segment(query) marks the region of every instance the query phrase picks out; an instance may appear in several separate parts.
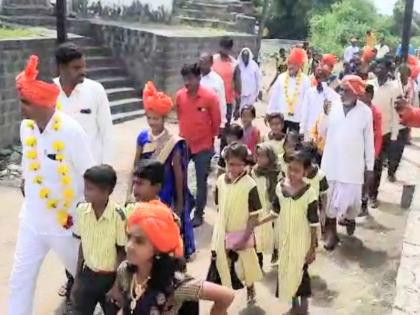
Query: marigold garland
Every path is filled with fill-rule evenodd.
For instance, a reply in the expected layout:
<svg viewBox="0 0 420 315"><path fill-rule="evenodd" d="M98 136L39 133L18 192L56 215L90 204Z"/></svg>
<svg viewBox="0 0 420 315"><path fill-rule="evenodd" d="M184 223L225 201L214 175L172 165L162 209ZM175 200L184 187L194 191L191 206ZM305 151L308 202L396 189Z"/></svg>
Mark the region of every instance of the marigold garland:
<svg viewBox="0 0 420 315"><path fill-rule="evenodd" d="M63 141L57 140L52 143L52 149L55 154L55 159L59 164L56 170L60 177L60 181L62 188L62 200L52 198L51 190L47 187L43 186L44 182L44 177L40 174L35 174L32 180L33 184L40 186L39 197L46 200L46 208L52 211L56 211L56 217L57 221L63 228L68 229L73 225L73 219L68 210L71 206L75 198L75 193L71 185L73 181L69 174L70 170L68 166L64 163L65 157L63 153L65 149L65 145ZM42 166L38 159L37 142L35 135L33 134L24 139L25 151L25 157L31 161L28 165L28 170L35 173L41 170ZM52 129L58 132L61 128L61 118L59 115L55 115L52 124ZM35 121L26 121L26 126L32 133L35 129Z"/></svg>
<svg viewBox="0 0 420 315"><path fill-rule="evenodd" d="M284 90L285 100L287 104L288 115L290 116L294 116L295 106L297 104L301 88L302 80L302 73L303 72L299 71L296 77L296 82L295 89L291 98L289 95L289 86L290 76L289 72L286 72L286 75L284 83Z"/></svg>

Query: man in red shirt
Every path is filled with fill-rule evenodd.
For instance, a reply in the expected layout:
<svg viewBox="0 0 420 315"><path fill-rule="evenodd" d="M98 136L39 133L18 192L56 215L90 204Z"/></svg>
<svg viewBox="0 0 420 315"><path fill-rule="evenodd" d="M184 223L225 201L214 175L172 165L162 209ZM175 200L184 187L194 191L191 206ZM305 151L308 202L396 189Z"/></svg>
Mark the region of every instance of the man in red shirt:
<svg viewBox="0 0 420 315"><path fill-rule="evenodd" d="M381 152L383 138L382 135L382 115L380 109L371 102L374 96L374 87L368 84L365 89L365 95L362 97L360 99L371 108L372 112L373 120L374 142L375 156L375 164L374 169L377 169L379 167L377 159L378 159ZM372 199L373 207L377 206L375 202L377 203L375 196L378 195L374 184L369 187L366 185L363 186L362 204L360 216L366 216L368 213L368 201L369 197Z"/></svg>
<svg viewBox="0 0 420 315"><path fill-rule="evenodd" d="M180 134L186 141L189 147L191 153L191 157L194 162L196 171L197 189L196 206L192 223L193 227L197 227L202 225L204 212L207 200L207 180L210 168L211 159L214 154L214 139L218 134L221 120L218 96L211 90L200 85L200 67L196 64L184 66L181 71L185 87L179 90L176 95L176 105L179 123Z"/></svg>

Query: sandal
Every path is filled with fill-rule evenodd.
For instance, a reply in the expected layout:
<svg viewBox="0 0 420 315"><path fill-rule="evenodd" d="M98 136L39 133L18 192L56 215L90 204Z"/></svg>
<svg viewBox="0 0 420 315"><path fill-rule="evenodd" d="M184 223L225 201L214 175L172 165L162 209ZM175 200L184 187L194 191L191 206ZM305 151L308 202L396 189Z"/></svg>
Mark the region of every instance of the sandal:
<svg viewBox="0 0 420 315"><path fill-rule="evenodd" d="M68 284L66 281L66 283L62 285L58 291L58 295L61 297L67 297L68 291Z"/></svg>
<svg viewBox="0 0 420 315"><path fill-rule="evenodd" d="M247 304L250 305L254 305L256 302L256 295L255 288L252 286L247 288Z"/></svg>

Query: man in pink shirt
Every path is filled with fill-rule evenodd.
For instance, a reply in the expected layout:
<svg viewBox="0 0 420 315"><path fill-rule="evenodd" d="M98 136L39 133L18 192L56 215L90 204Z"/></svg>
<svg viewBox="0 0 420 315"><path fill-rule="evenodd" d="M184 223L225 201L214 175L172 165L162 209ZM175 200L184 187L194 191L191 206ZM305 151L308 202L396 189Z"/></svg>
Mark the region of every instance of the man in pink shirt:
<svg viewBox="0 0 420 315"><path fill-rule="evenodd" d="M202 225L204 212L207 200L207 180L210 168L211 159L214 154L214 139L218 134L221 121L219 103L218 97L215 92L200 85L200 67L196 64L191 65L186 65L182 68L181 73L184 81L185 87L179 90L176 95L176 105L179 122L180 136L185 139L189 147L191 153L191 157L195 164L197 185L197 189L196 206L192 223L193 227L197 227Z"/></svg>

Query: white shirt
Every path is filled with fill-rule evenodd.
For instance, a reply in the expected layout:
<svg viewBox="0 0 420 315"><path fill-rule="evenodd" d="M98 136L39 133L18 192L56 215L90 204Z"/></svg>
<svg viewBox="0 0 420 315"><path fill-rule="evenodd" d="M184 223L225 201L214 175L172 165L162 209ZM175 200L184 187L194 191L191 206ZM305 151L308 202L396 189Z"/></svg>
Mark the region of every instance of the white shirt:
<svg viewBox="0 0 420 315"><path fill-rule="evenodd" d="M241 96L247 96L257 99L259 92L262 87L262 75L257 63L251 59L246 67L241 58L240 59L239 66L241 78Z"/></svg>
<svg viewBox="0 0 420 315"><path fill-rule="evenodd" d="M294 115L289 117L288 112L288 106L285 99L284 90L286 76L288 72L285 72L279 75L271 90L270 100L266 112L268 114L272 113L279 112L283 114L286 120L294 122L300 123L302 111L302 106L304 99L306 91L310 88L310 81L307 75L302 74L302 80L299 93L298 99L295 105L294 110ZM296 77L289 77L288 95L292 97L295 91L296 83Z"/></svg>
<svg viewBox="0 0 420 315"><path fill-rule="evenodd" d="M391 51L390 50L389 46L385 45L381 46L381 44L377 44L375 47L377 51L377 53L376 58L378 59L382 58L387 54Z"/></svg>
<svg viewBox="0 0 420 315"><path fill-rule="evenodd" d="M88 136L94 157L97 164L112 164L113 140L113 126L109 102L105 90L101 84L95 81L85 78L84 81L76 86L69 97L64 93L58 78L53 80L60 88L60 93L58 100L62 105L62 111L70 116L80 124Z"/></svg>
<svg viewBox="0 0 420 315"><path fill-rule="evenodd" d="M224 84L223 79L215 72L211 70L208 74L201 77L201 79L200 84L209 89L211 89L216 92L216 94L219 100L220 111L221 117L221 127L224 127L226 123L226 100Z"/></svg>
<svg viewBox="0 0 420 315"><path fill-rule="evenodd" d="M344 61L349 62L350 62L354 55L355 54L359 52L359 47L355 46L349 46L345 49L344 54Z"/></svg>
<svg viewBox="0 0 420 315"><path fill-rule="evenodd" d="M345 115L342 103L333 104L329 116L325 115L321 123L321 132L325 137L326 141L321 166L326 175L328 181L337 181L342 183L359 184L364 184L364 175L365 169L372 172L374 165L374 145L373 124L372 111L367 105L358 100L356 106Z"/></svg>
<svg viewBox="0 0 420 315"><path fill-rule="evenodd" d="M394 80L387 80L381 87L378 81L376 77L368 83L374 86L374 96L371 102L380 109L382 116L382 130L383 136L391 132L391 140L397 140L399 130L404 127L399 124L399 118L398 114L395 109L395 102L398 96L403 95L403 92L398 81Z"/></svg>
<svg viewBox="0 0 420 315"><path fill-rule="evenodd" d="M323 112L324 106L324 101L327 100L333 103L337 103L340 102L340 96L333 89L329 87L327 83L323 82L322 81L323 91L319 93L316 86L311 88L306 92L303 104L302 112L302 116L300 124L300 133L304 135L306 141L309 140L309 135L311 131L317 120Z"/></svg>
<svg viewBox="0 0 420 315"><path fill-rule="evenodd" d="M77 203L83 200L83 175L86 170L95 164L91 154L89 142L85 133L79 124L70 117L60 112L56 112L41 134L35 123L34 131L27 126L28 120L23 120L20 129L20 136L23 149L22 166L25 183L24 187L25 193L25 200L20 215L21 223L26 225L38 234L46 234L63 235L71 233L71 230L66 230L59 225L56 218L56 210L49 210L46 206L46 200L40 198L39 194L42 187L48 188L51 194L49 199L55 199L59 201L59 208L63 203L63 187L60 181L60 176L57 170L58 166L62 164L51 157L55 152L52 145L56 141L62 141L64 144L64 149L62 153L64 157L64 163L69 169L69 175L73 181L70 187L74 190L76 198L68 211L74 216ZM40 166L40 170L36 171L29 170L29 166L32 161L26 158L26 152L31 149L25 144L26 140L30 136L35 136L37 141L36 149ZM60 129L56 131L52 128L54 119L58 115L61 119ZM40 185L33 182L35 176L41 175L44 182Z"/></svg>

